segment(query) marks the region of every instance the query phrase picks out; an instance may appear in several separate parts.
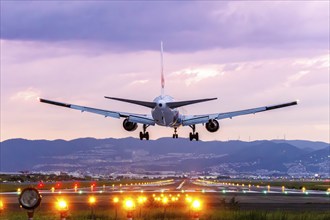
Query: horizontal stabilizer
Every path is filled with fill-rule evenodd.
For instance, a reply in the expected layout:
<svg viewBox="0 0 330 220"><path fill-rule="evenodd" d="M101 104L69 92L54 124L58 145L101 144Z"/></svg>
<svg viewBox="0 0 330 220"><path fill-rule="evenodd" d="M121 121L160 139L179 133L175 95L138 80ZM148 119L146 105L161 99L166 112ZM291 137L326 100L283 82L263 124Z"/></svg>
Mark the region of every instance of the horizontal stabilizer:
<svg viewBox="0 0 330 220"><path fill-rule="evenodd" d="M204 99L192 100L186 101L172 102L168 102L167 105L171 109L180 107L184 106L198 103L203 102L215 100L218 98L207 98L209 99Z"/></svg>
<svg viewBox="0 0 330 220"><path fill-rule="evenodd" d="M105 98L119 101L130 103L134 104L139 105L150 108L154 108L156 107L156 103L154 102L141 101L135 100L125 99L121 98L109 97L105 96Z"/></svg>

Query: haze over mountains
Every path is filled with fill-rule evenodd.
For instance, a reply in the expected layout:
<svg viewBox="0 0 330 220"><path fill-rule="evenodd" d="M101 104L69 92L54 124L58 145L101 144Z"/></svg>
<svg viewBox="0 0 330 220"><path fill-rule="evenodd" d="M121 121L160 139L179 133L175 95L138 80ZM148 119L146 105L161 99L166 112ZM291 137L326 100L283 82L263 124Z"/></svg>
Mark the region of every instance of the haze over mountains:
<svg viewBox="0 0 330 220"><path fill-rule="evenodd" d="M79 138L71 141L59 140L50 141L46 140L36 140L12 139L1 142L1 172L30 171L57 171L104 174L129 172L134 173L141 173L171 171L179 173L186 172L209 172L224 175L252 174L257 175L277 175L312 176L316 174L330 177L329 170L330 161L329 152L329 143L298 140L292 140L255 141L251 142L235 141L220 142L222 141L194 142L184 139L161 138L157 140L143 141L134 138L110 139Z"/></svg>

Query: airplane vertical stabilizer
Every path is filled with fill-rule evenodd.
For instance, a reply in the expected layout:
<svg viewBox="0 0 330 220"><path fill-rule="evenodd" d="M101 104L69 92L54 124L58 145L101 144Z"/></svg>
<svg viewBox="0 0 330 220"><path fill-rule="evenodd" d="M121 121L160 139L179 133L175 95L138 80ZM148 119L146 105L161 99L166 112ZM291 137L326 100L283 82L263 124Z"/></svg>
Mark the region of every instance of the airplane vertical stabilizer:
<svg viewBox="0 0 330 220"><path fill-rule="evenodd" d="M164 94L165 81L163 67L163 43L161 40L161 95L162 97L166 94Z"/></svg>

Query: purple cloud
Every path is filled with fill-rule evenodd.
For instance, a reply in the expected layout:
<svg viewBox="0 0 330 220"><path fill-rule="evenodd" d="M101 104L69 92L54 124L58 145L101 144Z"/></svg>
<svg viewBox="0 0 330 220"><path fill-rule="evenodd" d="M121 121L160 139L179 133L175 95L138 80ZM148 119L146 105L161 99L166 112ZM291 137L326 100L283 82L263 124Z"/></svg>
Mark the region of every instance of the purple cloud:
<svg viewBox="0 0 330 220"><path fill-rule="evenodd" d="M97 43L108 49L120 51L135 50L155 50L160 40L165 41L168 49L172 51L192 51L216 48L249 47L301 47L308 48L312 47L329 48L329 2L230 2L109 2L105 1L87 2L66 2L58 1L44 2L40 1L32 2L1 1L1 39L62 42L67 41L81 41L86 44Z"/></svg>

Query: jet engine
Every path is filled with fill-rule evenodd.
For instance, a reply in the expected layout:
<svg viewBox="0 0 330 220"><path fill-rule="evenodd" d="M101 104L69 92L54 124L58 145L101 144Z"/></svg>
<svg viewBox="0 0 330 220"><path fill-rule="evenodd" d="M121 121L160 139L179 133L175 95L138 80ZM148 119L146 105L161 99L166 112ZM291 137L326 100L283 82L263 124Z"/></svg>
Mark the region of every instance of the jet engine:
<svg viewBox="0 0 330 220"><path fill-rule="evenodd" d="M126 118L123 122L123 126L126 131L134 131L136 130L138 126L137 123L127 121L129 120L127 119Z"/></svg>
<svg viewBox="0 0 330 220"><path fill-rule="evenodd" d="M219 127L219 123L218 121L214 119L210 119L209 122L207 122L205 126L208 131L210 132L214 132L218 131L218 130L220 126Z"/></svg>

